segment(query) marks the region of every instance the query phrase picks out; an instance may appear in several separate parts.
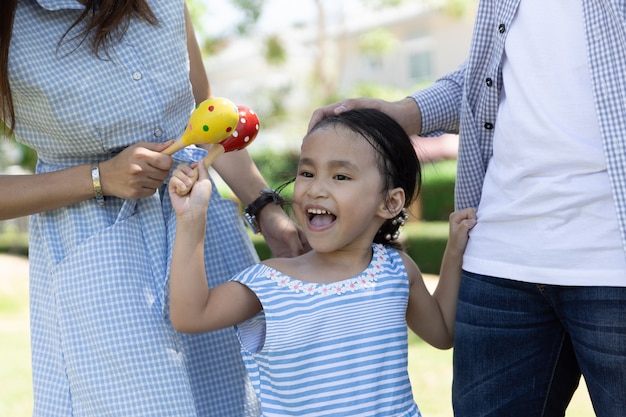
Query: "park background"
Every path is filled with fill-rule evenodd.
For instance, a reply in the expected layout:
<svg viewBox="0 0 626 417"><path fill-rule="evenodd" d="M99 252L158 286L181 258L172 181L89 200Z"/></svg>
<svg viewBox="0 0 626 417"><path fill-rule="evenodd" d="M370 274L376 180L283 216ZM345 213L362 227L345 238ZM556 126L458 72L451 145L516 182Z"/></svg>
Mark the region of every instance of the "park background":
<svg viewBox="0 0 626 417"><path fill-rule="evenodd" d="M261 131L249 150L270 185L276 187L293 175L299 147L312 111L319 106L344 98L367 96L397 101L459 66L468 52L477 0L187 0L205 59L205 64L214 95L223 97L256 110L261 121ZM0 416L27 417L32 409L28 312L27 218L0 222L0 299ZM426 274L429 289L436 285L440 259L446 240L448 215L453 209L453 194L458 138L453 134L434 138L412 138L424 168L422 193L411 211L411 222L403 229L401 237L407 245L409 253ZM427 345L414 335L410 335L409 369L416 400L425 417L451 417L450 392L452 376L452 350L441 351ZM7 139L0 142L0 173L13 174L32 172L37 157L33 152ZM594 416L583 380L566 417L589 417ZM262 259L271 256L262 238L251 236ZM233 194L218 178L220 192L230 198Z"/></svg>

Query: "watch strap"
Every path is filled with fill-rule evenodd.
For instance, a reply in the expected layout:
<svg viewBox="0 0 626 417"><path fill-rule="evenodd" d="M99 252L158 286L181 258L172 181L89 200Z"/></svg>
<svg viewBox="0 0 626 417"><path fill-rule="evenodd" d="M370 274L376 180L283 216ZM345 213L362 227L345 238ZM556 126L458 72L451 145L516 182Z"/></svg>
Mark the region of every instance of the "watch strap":
<svg viewBox="0 0 626 417"><path fill-rule="evenodd" d="M243 215L246 221L246 223L250 228L252 232L256 234L260 233L260 228L258 222L258 215L265 206L273 202L276 205L283 206L285 202L284 198L276 191L270 188L263 188L260 192L260 196L244 208Z"/></svg>

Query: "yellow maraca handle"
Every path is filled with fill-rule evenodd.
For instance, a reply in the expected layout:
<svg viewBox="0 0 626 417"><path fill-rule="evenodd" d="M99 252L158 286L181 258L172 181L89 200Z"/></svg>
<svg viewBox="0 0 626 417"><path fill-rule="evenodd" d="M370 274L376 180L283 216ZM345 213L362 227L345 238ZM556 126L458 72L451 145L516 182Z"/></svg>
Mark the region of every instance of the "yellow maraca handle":
<svg viewBox="0 0 626 417"><path fill-rule="evenodd" d="M186 144L179 139L174 143L160 153L170 156L187 146Z"/></svg>
<svg viewBox="0 0 626 417"><path fill-rule="evenodd" d="M208 169L215 161L220 156L225 153L225 147L223 146L219 143L217 143L210 149L207 155L204 159L204 163L206 168Z"/></svg>
<svg viewBox="0 0 626 417"><path fill-rule="evenodd" d="M192 113L186 128L182 136L177 141L162 152L163 154L170 155L191 144L213 144L221 142L225 139L236 129L239 118L239 112L237 106L228 99L216 97L218 98L210 98L200 103Z"/></svg>

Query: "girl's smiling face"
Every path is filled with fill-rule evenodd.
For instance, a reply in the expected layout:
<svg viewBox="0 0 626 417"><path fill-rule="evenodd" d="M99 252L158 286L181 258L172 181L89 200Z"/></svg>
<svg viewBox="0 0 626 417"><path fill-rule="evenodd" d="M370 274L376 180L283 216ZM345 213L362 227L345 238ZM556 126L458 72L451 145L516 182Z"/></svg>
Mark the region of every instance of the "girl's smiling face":
<svg viewBox="0 0 626 417"><path fill-rule="evenodd" d="M384 198L382 177L377 163L375 150L364 138L342 126L329 126L314 131L304 138L294 188L294 212L303 229L312 248L318 252L329 252L352 247L370 247L376 233L384 221L389 217Z"/></svg>

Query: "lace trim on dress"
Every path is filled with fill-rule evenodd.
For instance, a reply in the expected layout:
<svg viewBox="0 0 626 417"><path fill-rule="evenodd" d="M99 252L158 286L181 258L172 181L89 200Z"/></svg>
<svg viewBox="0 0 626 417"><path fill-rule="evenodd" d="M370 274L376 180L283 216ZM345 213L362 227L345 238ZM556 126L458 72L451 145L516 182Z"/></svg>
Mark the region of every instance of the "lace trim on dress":
<svg viewBox="0 0 626 417"><path fill-rule="evenodd" d="M273 281L281 287L287 287L297 293L306 293L312 295L318 294L325 295L338 295L359 290L370 289L374 288L378 273L384 269L383 264L387 262L388 256L383 246L384 245L376 244L372 246L374 251L371 262L367 268L357 276L341 281L329 283L315 283L298 280L288 276L274 269L269 269L265 277Z"/></svg>

